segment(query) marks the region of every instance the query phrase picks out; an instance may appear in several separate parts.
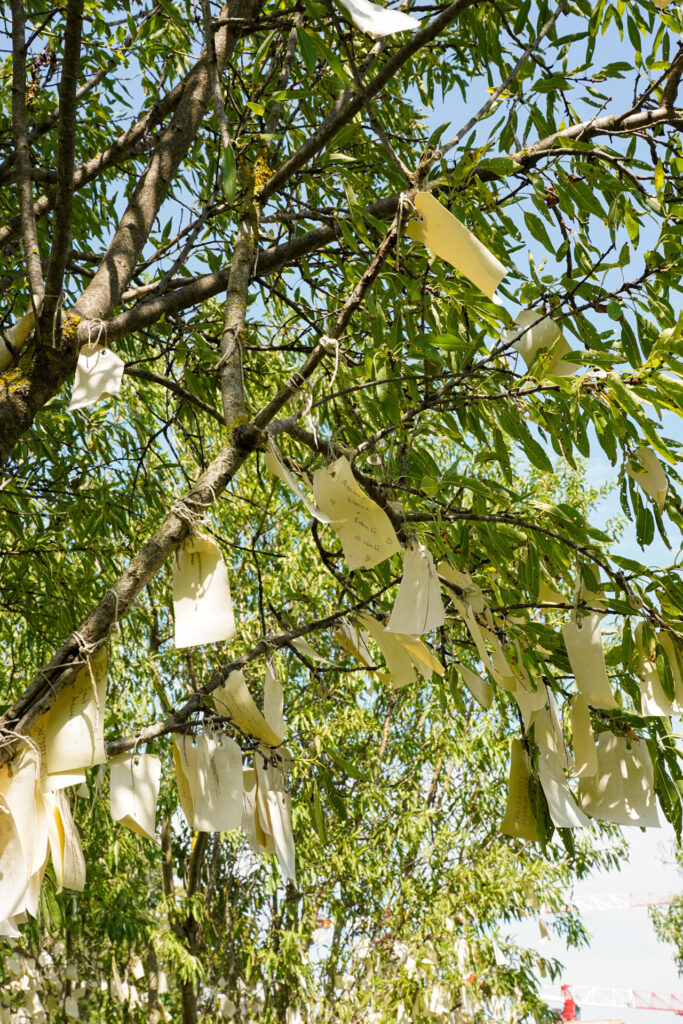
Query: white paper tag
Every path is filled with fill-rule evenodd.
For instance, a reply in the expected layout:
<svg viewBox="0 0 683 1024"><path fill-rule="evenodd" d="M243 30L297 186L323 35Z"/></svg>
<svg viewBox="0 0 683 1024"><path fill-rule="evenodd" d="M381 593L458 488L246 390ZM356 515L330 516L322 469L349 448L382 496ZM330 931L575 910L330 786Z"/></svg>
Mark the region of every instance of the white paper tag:
<svg viewBox="0 0 683 1024"><path fill-rule="evenodd" d="M654 771L647 745L644 740L633 740L606 731L599 734L596 744L598 763L598 770L594 776L579 779L579 795L581 807L589 816L625 826L659 827L659 823L654 785Z"/></svg>
<svg viewBox="0 0 683 1024"><path fill-rule="evenodd" d="M579 616L579 621L566 623L562 631L565 644L570 663L579 691L590 706L606 710L615 709L618 705L613 695L606 671L601 634L601 614L594 612L584 616Z"/></svg>
<svg viewBox="0 0 683 1024"><path fill-rule="evenodd" d="M402 579L387 626L388 631L412 635L422 635L444 624L445 616L440 585L431 553L425 545L413 542L404 551Z"/></svg>
<svg viewBox="0 0 683 1024"><path fill-rule="evenodd" d="M68 410L74 411L91 405L103 398L115 396L120 389L125 364L112 350L99 345L86 345L81 350L78 360L73 390Z"/></svg>
<svg viewBox="0 0 683 1024"><path fill-rule="evenodd" d="M180 546L175 554L173 562L173 594L175 625L175 648L184 648L228 640L236 634L235 623L227 569L219 548L212 539L198 534L191 534Z"/></svg>
<svg viewBox="0 0 683 1024"><path fill-rule="evenodd" d="M155 842L155 823L156 809L160 785L161 763L159 758L151 754L131 754L125 753L112 757L110 779L110 807L112 819L126 826L138 834Z"/></svg>
<svg viewBox="0 0 683 1024"><path fill-rule="evenodd" d="M641 445L636 451L637 464L630 460L625 467L628 474L657 505L660 512L663 512L668 489L668 482L664 468L655 452Z"/></svg>
<svg viewBox="0 0 683 1024"><path fill-rule="evenodd" d="M367 0L339 0L349 13L354 24L362 31L376 38L385 36L408 30L412 31L419 27L420 22L404 12L382 7Z"/></svg>

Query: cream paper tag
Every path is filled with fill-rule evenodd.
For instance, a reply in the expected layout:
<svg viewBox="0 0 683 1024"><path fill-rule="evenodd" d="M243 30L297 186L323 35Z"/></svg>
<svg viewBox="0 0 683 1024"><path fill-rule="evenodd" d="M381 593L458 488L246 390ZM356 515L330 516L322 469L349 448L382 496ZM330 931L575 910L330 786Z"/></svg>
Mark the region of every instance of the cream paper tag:
<svg viewBox="0 0 683 1024"><path fill-rule="evenodd" d="M76 370L74 385L68 410L73 411L89 406L104 398L115 396L120 389L125 364L113 351L101 345L86 345L81 349Z"/></svg>
<svg viewBox="0 0 683 1024"><path fill-rule="evenodd" d="M392 524L384 510L364 493L354 479L350 464L344 456L327 466L316 470L313 480L314 495L320 509L330 517L330 522L342 545L344 556L349 569L372 568L400 550L400 545Z"/></svg>
<svg viewBox="0 0 683 1024"><path fill-rule="evenodd" d="M18 831L6 799L1 793L0 796L0 919L9 934L13 934L12 920L15 916L23 912L26 900L28 883L28 870Z"/></svg>
<svg viewBox="0 0 683 1024"><path fill-rule="evenodd" d="M488 710L492 706L493 698L493 690L490 684L479 675L468 667L454 661L455 666L460 673L468 689L472 695L483 708Z"/></svg>
<svg viewBox="0 0 683 1024"><path fill-rule="evenodd" d="M633 740L605 731L598 735L596 744L598 763L598 770L594 776L579 779L579 798L582 809L592 817L625 826L659 827L659 823L654 786L654 770L646 742L642 740Z"/></svg>
<svg viewBox="0 0 683 1024"><path fill-rule="evenodd" d="M264 459L267 469L286 485L289 490L301 501L313 517L323 523L330 523L331 519L317 508L315 504L305 493L294 476L286 466L279 451L272 437L268 434Z"/></svg>
<svg viewBox="0 0 683 1024"><path fill-rule="evenodd" d="M625 467L627 473L658 506L659 512L663 512L668 489L668 482L664 468L655 452L641 445L636 451L637 462L633 461L627 462Z"/></svg>
<svg viewBox="0 0 683 1024"><path fill-rule="evenodd" d="M236 629L227 569L220 550L213 540L194 532L178 547L173 560L173 595L175 626L175 647L179 649L228 640L235 635Z"/></svg>
<svg viewBox="0 0 683 1024"><path fill-rule="evenodd" d="M539 711L534 718L534 739L537 745L549 750L557 757L563 769L568 768L568 759L556 701L552 692L546 688L546 703Z"/></svg>
<svg viewBox="0 0 683 1024"><path fill-rule="evenodd" d="M257 777L255 768L243 768L243 804L241 824L249 844L253 852L257 853L265 851L267 847L266 835L261 826L257 810Z"/></svg>
<svg viewBox="0 0 683 1024"><path fill-rule="evenodd" d="M571 698L569 709L573 746L574 759L573 774L577 777L588 777L593 776L597 773L598 767L597 752L593 730L591 724L589 708L583 697L578 694Z"/></svg>
<svg viewBox="0 0 683 1024"><path fill-rule="evenodd" d="M240 747L234 740L224 735L212 736L204 733L195 737L183 736L175 738L183 772L191 797L192 818L187 816L190 827L202 832L224 832L241 826L243 801L242 786L242 756Z"/></svg>
<svg viewBox="0 0 683 1024"><path fill-rule="evenodd" d="M504 834L530 841L539 840L538 826L529 795L529 784L531 775L528 758L521 740L514 738L511 743L511 752L509 782L506 812L500 829Z"/></svg>
<svg viewBox="0 0 683 1024"><path fill-rule="evenodd" d="M41 785L42 791L53 792L59 789L68 788L74 786L80 786L86 783L86 771L78 768L70 771L49 774L45 776L45 780Z"/></svg>
<svg viewBox="0 0 683 1024"><path fill-rule="evenodd" d="M437 256L446 261L471 281L489 298L493 298L495 291L507 272L503 264L454 216L429 192L418 192L415 198L415 210L422 219L409 221L406 232L410 238L423 244Z"/></svg>
<svg viewBox="0 0 683 1024"><path fill-rule="evenodd" d="M156 842L155 831L156 809L160 785L161 761L157 756L150 754L135 754L123 753L112 758L110 778L110 808L112 819L144 837Z"/></svg>
<svg viewBox="0 0 683 1024"><path fill-rule="evenodd" d="M579 621L566 623L563 628L563 636L572 671L579 691L589 705L596 708L607 710L615 709L618 705L614 698L607 675L603 651L600 622L602 617L598 612L592 612L585 616L579 617Z"/></svg>
<svg viewBox="0 0 683 1024"><path fill-rule="evenodd" d="M39 315L42 308L43 294L34 294L33 303L25 315L15 324L5 331L0 331L0 373L4 372L14 361L14 353L18 353L23 347L35 323L34 306Z"/></svg>
<svg viewBox="0 0 683 1024"><path fill-rule="evenodd" d="M258 792L257 805L262 826L272 837L272 844L284 877L296 884L295 851L291 822L291 811L289 797L284 790L282 769L270 765L266 770L258 764L259 754L255 757Z"/></svg>
<svg viewBox="0 0 683 1024"><path fill-rule="evenodd" d="M393 687L397 688L415 681L417 673L428 681L435 671L440 677L444 675L445 669L418 637L390 632L376 619L367 612L359 612L357 616L359 622L367 631L377 645L386 663Z"/></svg>
<svg viewBox="0 0 683 1024"><path fill-rule="evenodd" d="M558 325L551 319L533 311L527 310L519 313L515 321L516 328L504 330L500 336L501 344L510 345L522 356L528 368L541 349L549 350L553 348L553 356L542 376L549 374L556 376L568 376L573 374L580 368L579 364L563 360L563 356L571 350Z"/></svg>
<svg viewBox="0 0 683 1024"><path fill-rule="evenodd" d="M282 745L283 737L274 731L259 710L250 694L242 672L237 670L230 673L225 684L213 691L212 695L216 708L220 714L229 719L243 732L270 747L276 747Z"/></svg>
<svg viewBox="0 0 683 1024"><path fill-rule="evenodd" d="M539 599L542 603L566 605L570 603L565 595L556 590L555 587L541 579L539 586ZM561 609L557 609L559 612Z"/></svg>
<svg viewBox="0 0 683 1024"><path fill-rule="evenodd" d="M107 678L108 651L103 648L90 656L73 683L60 693L51 709L39 721L31 733L40 749L42 741L40 732L44 730L45 753L44 762L48 775L74 771L102 763L106 760L104 744L104 720ZM49 787L49 783L44 779L44 784Z"/></svg>
<svg viewBox="0 0 683 1024"><path fill-rule="evenodd" d="M54 869L58 884L58 892L65 888L82 892L85 886L86 868L80 842L80 838L73 819L68 801L63 791L59 790L55 793L43 793L43 800L46 806L49 845Z"/></svg>
<svg viewBox="0 0 683 1024"><path fill-rule="evenodd" d="M569 788L560 759L552 750L539 745L538 752L539 778L546 798L551 819L556 827L563 828L587 827L590 823L585 814L579 809Z"/></svg>
<svg viewBox="0 0 683 1024"><path fill-rule="evenodd" d="M189 826L193 829L194 815L194 797L190 782L190 776L192 776L196 788L196 779L186 757L186 744L192 742L192 738L185 735L176 735L174 739L174 762L176 777L176 785L179 799L183 813Z"/></svg>
<svg viewBox="0 0 683 1024"><path fill-rule="evenodd" d="M277 677L274 661L267 658L266 663L264 687L264 717L267 723L276 734L284 736L284 700L282 686Z"/></svg>
<svg viewBox="0 0 683 1024"><path fill-rule="evenodd" d="M327 663L328 659L317 652L308 644L304 637L299 637L291 640L292 646L301 654L315 662L322 663Z"/></svg>
<svg viewBox="0 0 683 1024"><path fill-rule="evenodd" d="M639 676L641 691L641 717L683 715L683 684L674 647L673 637L666 631L657 633L657 639L664 650L674 681L674 697L671 701L665 694L655 660L652 659L652 652L645 651L643 643L643 623L639 623L635 632L639 666Z"/></svg>
<svg viewBox="0 0 683 1024"><path fill-rule="evenodd" d="M547 710L548 692L547 688L543 682L539 682L538 687L535 691L524 683L520 678L515 677L515 686L511 693L520 709L524 723L525 733L534 725L538 717ZM541 730L547 729L547 720L540 725Z"/></svg>
<svg viewBox="0 0 683 1024"><path fill-rule="evenodd" d="M401 11L382 7L367 0L339 0L348 12L354 24L362 31L376 38L382 37L407 30L416 30L420 24L418 20Z"/></svg>
<svg viewBox="0 0 683 1024"><path fill-rule="evenodd" d="M413 635L422 635L444 624L445 616L440 585L431 553L425 545L412 541L404 552L402 577L392 611L386 628L392 632Z"/></svg>
<svg viewBox="0 0 683 1024"><path fill-rule="evenodd" d="M370 651L367 643L368 639L367 635L361 630L357 630L346 618L341 618L338 623L336 634L342 646L353 656L363 663L366 667L370 668L375 665L376 660Z"/></svg>

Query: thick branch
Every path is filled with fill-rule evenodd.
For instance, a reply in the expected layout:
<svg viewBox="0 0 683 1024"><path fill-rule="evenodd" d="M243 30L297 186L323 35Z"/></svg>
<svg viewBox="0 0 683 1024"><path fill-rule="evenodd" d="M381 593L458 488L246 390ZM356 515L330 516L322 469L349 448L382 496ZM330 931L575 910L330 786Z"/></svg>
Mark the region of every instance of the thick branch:
<svg viewBox="0 0 683 1024"><path fill-rule="evenodd" d="M245 213L240 223L228 280L221 345L220 373L221 377L221 394L225 424L228 430L247 419L247 405L244 384L242 356L242 336L244 328L248 298L248 291L253 266L258 230L259 216L258 205L255 201L248 203L249 208Z"/></svg>
<svg viewBox="0 0 683 1024"><path fill-rule="evenodd" d="M60 112L57 154L57 182L55 200L55 214L52 225L52 242L46 278L46 297L44 315L47 323L51 323L62 291L63 280L71 245L71 233L74 181L74 166L77 102L76 95L80 58L84 0L69 0L67 7L61 82L59 92L59 106Z"/></svg>
<svg viewBox="0 0 683 1024"><path fill-rule="evenodd" d="M12 37L13 55L12 78L12 126L17 176L17 190L19 199L21 232L30 291L36 296L42 295L44 288L41 263L33 205L32 189L30 173L31 165L26 126L26 65L25 14L23 0L12 0Z"/></svg>

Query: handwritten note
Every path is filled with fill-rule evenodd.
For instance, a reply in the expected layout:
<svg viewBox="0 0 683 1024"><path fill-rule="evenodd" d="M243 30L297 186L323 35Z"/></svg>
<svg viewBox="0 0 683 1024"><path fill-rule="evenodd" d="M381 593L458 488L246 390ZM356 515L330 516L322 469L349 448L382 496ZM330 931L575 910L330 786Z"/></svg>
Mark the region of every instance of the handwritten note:
<svg viewBox="0 0 683 1024"><path fill-rule="evenodd" d="M321 512L300 486L297 480L286 466L277 446L272 437L268 434L264 459L267 469L285 484L288 488L304 505L313 517L323 523L330 523L330 517Z"/></svg>
<svg viewBox="0 0 683 1024"><path fill-rule="evenodd" d="M529 794L529 785L531 774L528 758L521 740L516 738L511 741L510 769L506 812L500 829L504 834L530 841L539 840L538 826Z"/></svg>
<svg viewBox="0 0 683 1024"><path fill-rule="evenodd" d="M254 702L241 671L237 670L230 673L225 684L213 692L214 703L219 713L229 718L246 734L271 747L276 747L283 743L283 737L272 729Z"/></svg>
<svg viewBox="0 0 683 1024"><path fill-rule="evenodd" d="M627 473L658 506L659 512L663 512L668 490L668 482L664 468L655 452L641 445L636 451L636 459L628 462L625 467Z"/></svg>
<svg viewBox="0 0 683 1024"><path fill-rule="evenodd" d="M541 745L538 749L538 756L539 778L546 798L551 819L557 827L566 827L571 828L588 826L590 822L586 816L577 805L567 783L560 760L554 752Z"/></svg>
<svg viewBox="0 0 683 1024"><path fill-rule="evenodd" d="M518 313L514 328L504 330L499 338L503 344L510 345L521 355L528 368L541 350L552 351L552 355L545 366L541 375L570 376L580 368L578 364L563 360L564 355L570 351L570 347L557 324L552 319L534 311L529 310Z"/></svg>
<svg viewBox="0 0 683 1024"><path fill-rule="evenodd" d="M340 540L349 569L372 568L400 550L400 545L390 520L385 511L365 494L354 479L349 462L342 456L329 466L316 470L313 480L313 490L318 506L330 519L331 526Z"/></svg>
<svg viewBox="0 0 683 1024"><path fill-rule="evenodd" d="M412 31L419 27L420 21L401 11L384 8L368 0L339 0L349 13L354 24L362 31L376 38L385 36L408 30Z"/></svg>
<svg viewBox="0 0 683 1024"><path fill-rule="evenodd" d="M50 711L38 721L33 733L40 748L44 741L44 763L48 775L74 771L105 762L104 735L104 722L107 676L108 653L106 648L100 648L83 667L73 683L60 693Z"/></svg>
<svg viewBox="0 0 683 1024"><path fill-rule="evenodd" d="M91 405L103 398L115 396L120 389L125 363L110 349L97 345L86 345L81 350L78 360L73 390L68 411L74 411Z"/></svg>
<svg viewBox="0 0 683 1024"><path fill-rule="evenodd" d="M596 775L579 779L579 796L582 809L592 817L626 826L659 827L659 823L654 786L654 770L646 742L605 731L598 735L596 744L598 765Z"/></svg>
<svg viewBox="0 0 683 1024"><path fill-rule="evenodd" d="M156 809L160 785L161 763L159 758L151 754L131 754L125 753L112 757L110 779L110 808L112 819L124 825L145 838L155 841L155 823Z"/></svg>
<svg viewBox="0 0 683 1024"><path fill-rule="evenodd" d="M609 710L617 707L606 672L601 633L601 614L594 612L584 616L578 616L577 621L565 624L562 631L566 649L578 689L588 704L596 708Z"/></svg>
<svg viewBox="0 0 683 1024"><path fill-rule="evenodd" d="M446 261L471 281L485 294L492 298L498 286L507 272L503 264L455 217L429 192L418 192L415 198L415 210L421 220L413 220L408 224L407 233L410 238L423 244L437 256Z"/></svg>
<svg viewBox="0 0 683 1024"><path fill-rule="evenodd" d="M404 553L402 579L387 626L388 631L412 635L421 635L443 625L445 617L440 585L431 553L425 545L413 542L408 545Z"/></svg>
<svg viewBox="0 0 683 1024"><path fill-rule="evenodd" d="M176 737L176 747L187 786L184 799L191 809L191 817L185 812L191 827L201 832L222 832L241 826L243 801L242 784L242 756L240 746L232 739L223 735L201 734L195 737L185 736ZM192 801L187 801L187 788Z"/></svg>
<svg viewBox="0 0 683 1024"><path fill-rule="evenodd" d="M175 554L173 564L173 594L175 625L175 648L183 648L227 640L233 637L236 631L228 574L220 550L214 541L207 537L194 533L183 542Z"/></svg>

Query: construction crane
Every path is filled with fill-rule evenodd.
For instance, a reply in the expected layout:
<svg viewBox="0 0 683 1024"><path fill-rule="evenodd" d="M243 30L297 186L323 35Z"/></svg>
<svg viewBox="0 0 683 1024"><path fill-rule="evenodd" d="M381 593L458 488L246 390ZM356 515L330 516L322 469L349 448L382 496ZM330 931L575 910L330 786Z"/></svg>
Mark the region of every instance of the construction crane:
<svg viewBox="0 0 683 1024"><path fill-rule="evenodd" d="M648 992L638 990L568 985L562 985L559 996L554 993L543 994L542 998L547 1002L564 1000L564 1005L559 1019L566 1021L578 1021L577 1006L595 1006L615 1008L628 1008L672 1012L683 1017L683 994Z"/></svg>

